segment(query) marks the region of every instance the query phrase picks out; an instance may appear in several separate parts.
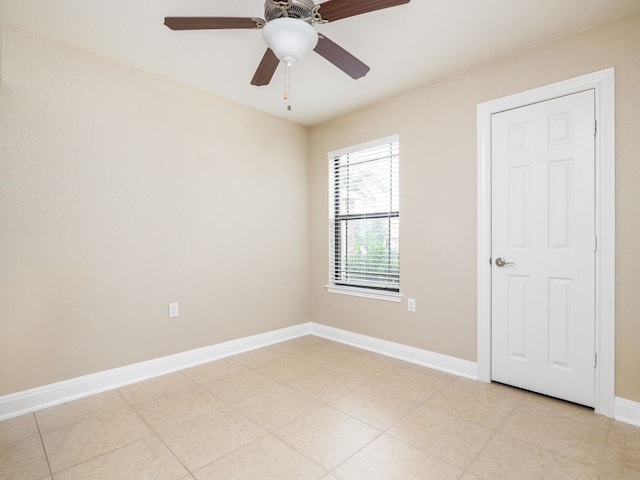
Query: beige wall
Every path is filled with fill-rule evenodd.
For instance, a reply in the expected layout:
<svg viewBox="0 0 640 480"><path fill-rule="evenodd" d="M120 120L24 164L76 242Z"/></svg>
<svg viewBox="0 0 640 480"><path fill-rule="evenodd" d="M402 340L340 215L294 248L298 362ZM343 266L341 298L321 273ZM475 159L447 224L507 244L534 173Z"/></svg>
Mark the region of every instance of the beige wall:
<svg viewBox="0 0 640 480"><path fill-rule="evenodd" d="M476 361L476 104L514 93L610 67L616 67L617 241L616 395L640 401L640 257L640 134L640 15L634 15L429 86L313 128L310 135L311 220L311 280L313 321L469 360ZM323 287L327 282L327 152L396 133L401 137L401 288L403 296L417 298L417 313L408 313L405 301L399 304L326 293Z"/></svg>
<svg viewBox="0 0 640 480"><path fill-rule="evenodd" d="M49 383L309 321L307 187L307 129L21 31L5 28L3 77L0 87L0 395ZM168 302L180 302L180 318L167 319Z"/></svg>

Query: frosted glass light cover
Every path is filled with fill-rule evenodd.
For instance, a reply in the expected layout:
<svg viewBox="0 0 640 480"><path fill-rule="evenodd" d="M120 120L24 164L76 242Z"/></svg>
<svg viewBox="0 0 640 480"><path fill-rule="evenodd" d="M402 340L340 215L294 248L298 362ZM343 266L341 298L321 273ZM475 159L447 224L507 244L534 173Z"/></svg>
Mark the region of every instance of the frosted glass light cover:
<svg viewBox="0 0 640 480"><path fill-rule="evenodd" d="M292 64L303 58L309 51L315 47L318 41L318 35L314 28L309 24L301 20L293 18L284 17L269 21L262 29L263 40L274 53L278 59L286 63Z"/></svg>

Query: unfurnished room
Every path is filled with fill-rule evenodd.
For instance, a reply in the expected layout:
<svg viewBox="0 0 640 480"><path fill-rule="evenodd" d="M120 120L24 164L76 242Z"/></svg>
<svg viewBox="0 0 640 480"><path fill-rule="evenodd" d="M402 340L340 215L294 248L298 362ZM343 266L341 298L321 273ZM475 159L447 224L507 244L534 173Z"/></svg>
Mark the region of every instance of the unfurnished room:
<svg viewBox="0 0 640 480"><path fill-rule="evenodd" d="M640 471L640 0L180 0L87 1L5 0L0 3L0 480L470 480L537 479L638 480Z"/></svg>

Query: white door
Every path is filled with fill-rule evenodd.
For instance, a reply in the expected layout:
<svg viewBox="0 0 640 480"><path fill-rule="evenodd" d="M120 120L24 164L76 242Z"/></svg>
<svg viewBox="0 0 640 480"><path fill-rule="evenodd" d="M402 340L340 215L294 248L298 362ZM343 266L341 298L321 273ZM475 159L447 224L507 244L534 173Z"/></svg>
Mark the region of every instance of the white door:
<svg viewBox="0 0 640 480"><path fill-rule="evenodd" d="M594 406L595 352L594 344L595 320L595 132L594 89L510 110L492 115L492 350L492 379L501 382L589 406Z"/></svg>

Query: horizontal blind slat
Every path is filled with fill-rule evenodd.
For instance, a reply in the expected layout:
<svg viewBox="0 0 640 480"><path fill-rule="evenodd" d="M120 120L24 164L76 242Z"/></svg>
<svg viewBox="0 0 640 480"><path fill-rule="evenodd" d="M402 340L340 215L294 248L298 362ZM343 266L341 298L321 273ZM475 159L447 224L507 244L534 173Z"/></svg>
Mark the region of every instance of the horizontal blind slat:
<svg viewBox="0 0 640 480"><path fill-rule="evenodd" d="M398 290L399 278L399 145L396 141L354 152L350 152L330 158L333 185L330 191L332 204L330 232L330 278L333 284Z"/></svg>

